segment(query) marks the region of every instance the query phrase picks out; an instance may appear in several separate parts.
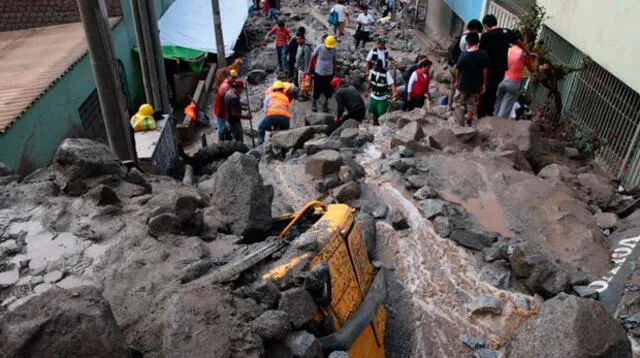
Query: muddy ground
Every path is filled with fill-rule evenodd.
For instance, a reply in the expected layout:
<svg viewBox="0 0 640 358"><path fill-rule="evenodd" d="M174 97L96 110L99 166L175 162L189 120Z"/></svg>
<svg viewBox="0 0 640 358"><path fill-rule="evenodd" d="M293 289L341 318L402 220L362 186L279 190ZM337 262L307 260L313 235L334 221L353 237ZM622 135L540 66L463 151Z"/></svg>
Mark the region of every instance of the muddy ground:
<svg viewBox="0 0 640 358"><path fill-rule="evenodd" d="M381 118L381 126L348 122L331 134L306 124L324 115L312 115L310 102L294 102L292 130L279 135L299 140L285 141L270 133L265 144L254 149L248 134L243 145L218 144L215 127L205 131L210 147L202 150L199 142L187 148L188 153L210 153L197 169L194 186L177 179L146 174L120 164L105 146L82 140L67 140L57 152L53 165L22 179L0 169L0 356L179 357L322 357L332 352L322 352L317 330L310 323L316 311L314 276L304 273L276 285L259 279L268 268L303 247L303 236L274 240L271 218L301 209L309 200L346 203L355 208L372 241L371 260L385 274L389 320L384 340L388 357L534 357L543 356L582 357L594 351L596 357L630 357L638 336L637 230L640 225L637 214L619 218L616 214L635 200L633 196L617 188L590 159L578 157L564 144L541 137L534 122L484 118L470 128L459 128L438 101L447 91L446 70L438 63L432 89L435 99L431 106L411 112L393 111ZM265 81L249 88L254 130L265 111L259 107L265 90L278 76L274 45L256 46L246 57L243 79L258 66L268 72ZM281 16L292 29L305 25L308 39L317 44L326 30L329 7L321 1L302 5L285 1ZM411 32L394 23L376 25L376 33L389 37L393 56L406 66L422 51L439 63L443 59L414 43ZM338 42L341 69L351 81L362 80L365 51L355 51L351 36ZM248 27L254 46L274 23L256 16ZM249 255L264 255L255 265L238 271L236 264Z"/></svg>

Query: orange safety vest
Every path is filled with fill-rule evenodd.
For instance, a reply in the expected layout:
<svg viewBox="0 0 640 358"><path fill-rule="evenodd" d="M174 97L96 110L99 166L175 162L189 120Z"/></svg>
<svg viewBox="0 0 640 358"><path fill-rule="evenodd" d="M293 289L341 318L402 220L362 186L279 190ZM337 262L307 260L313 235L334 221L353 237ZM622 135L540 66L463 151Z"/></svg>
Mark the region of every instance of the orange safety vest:
<svg viewBox="0 0 640 358"><path fill-rule="evenodd" d="M268 105L268 107L266 112L266 116L282 115L288 117L286 118L291 118L291 115L289 111L290 107L290 101L288 97L284 93L280 92L273 92L271 95L271 99Z"/></svg>

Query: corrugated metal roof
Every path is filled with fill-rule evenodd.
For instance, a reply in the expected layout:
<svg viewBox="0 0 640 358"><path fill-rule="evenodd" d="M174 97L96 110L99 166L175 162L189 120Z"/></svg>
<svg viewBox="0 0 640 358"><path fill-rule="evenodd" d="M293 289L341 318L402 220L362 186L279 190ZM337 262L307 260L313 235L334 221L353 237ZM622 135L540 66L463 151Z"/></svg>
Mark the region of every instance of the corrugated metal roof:
<svg viewBox="0 0 640 358"><path fill-rule="evenodd" d="M0 133L4 133L28 108L78 61L88 52L84 31L82 23L77 23L42 27L16 31L0 32ZM109 18L112 28L121 18Z"/></svg>

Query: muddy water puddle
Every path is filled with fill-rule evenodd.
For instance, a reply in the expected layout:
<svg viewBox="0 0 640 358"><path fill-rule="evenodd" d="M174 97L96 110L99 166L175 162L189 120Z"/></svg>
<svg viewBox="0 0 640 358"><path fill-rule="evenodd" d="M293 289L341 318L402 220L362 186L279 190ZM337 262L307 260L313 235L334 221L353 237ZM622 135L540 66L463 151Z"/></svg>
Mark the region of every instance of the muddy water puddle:
<svg viewBox="0 0 640 358"><path fill-rule="evenodd" d="M511 232L507 225L503 210L497 198L494 194L484 192L480 192L478 197L465 200L456 195L453 191L447 190L440 192L440 194L444 200L456 203L462 206L467 212L471 213L486 230L491 232L495 232L505 237L511 237Z"/></svg>

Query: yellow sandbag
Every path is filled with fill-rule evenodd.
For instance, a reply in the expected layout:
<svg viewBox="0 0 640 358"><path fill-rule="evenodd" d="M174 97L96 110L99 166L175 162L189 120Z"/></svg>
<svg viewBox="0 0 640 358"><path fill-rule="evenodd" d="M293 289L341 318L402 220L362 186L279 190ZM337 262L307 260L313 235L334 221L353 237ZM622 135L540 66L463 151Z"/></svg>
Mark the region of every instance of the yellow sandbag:
<svg viewBox="0 0 640 358"><path fill-rule="evenodd" d="M156 123L153 116L146 116L137 114L132 117L130 122L132 127L136 131L145 131L152 130L156 129Z"/></svg>

